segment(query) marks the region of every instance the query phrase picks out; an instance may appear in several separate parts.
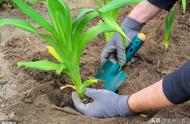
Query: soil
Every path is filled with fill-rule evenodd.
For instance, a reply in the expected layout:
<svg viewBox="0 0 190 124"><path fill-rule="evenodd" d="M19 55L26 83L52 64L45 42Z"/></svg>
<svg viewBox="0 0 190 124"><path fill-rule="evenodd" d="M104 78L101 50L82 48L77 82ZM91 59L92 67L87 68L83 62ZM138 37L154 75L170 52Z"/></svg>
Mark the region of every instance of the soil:
<svg viewBox="0 0 190 124"><path fill-rule="evenodd" d="M153 123L156 119L160 119L161 123L166 124L182 123L186 124L190 124L190 101L183 104L165 109L146 112L132 117L124 118L96 119L98 118L84 116L74 110L70 95L71 95L72 90L68 89L61 91L59 87L70 82L66 75L57 75L53 72L41 72L23 68L17 68L16 62L23 61L32 61L42 59L54 60L47 52L46 43L40 37L10 26L7 26L0 29L1 34L2 32L2 42L0 48L0 120L16 120L22 124L45 124L43 123L52 124L71 124L75 123L80 124L118 124ZM167 51L165 49L162 43L163 25L163 19L167 12L163 12L153 19L144 27L143 32L147 34L148 38L147 41L138 53L135 58L136 61L125 69L129 75L129 77L119 89L118 94L131 94L144 88L163 78L165 75L175 70L190 59L190 47L188 44L190 40L190 9L188 8L187 12L184 16L178 4L178 15L175 22L173 34L170 45ZM85 79L94 75L99 65L99 59L100 53L105 43L102 36L100 36L90 43L85 50L81 60L81 70L82 78ZM17 18L28 19L18 9L9 9L7 10L0 10L0 18ZM94 7L94 5L89 2L83 1L81 0L79 4L70 0L69 3L72 7L73 13L75 16L80 7ZM44 4L36 4L32 7L39 10L48 20L47 11ZM119 21L120 21L124 18L126 13L130 11L132 7L123 10L120 16ZM92 87L103 87L99 84ZM40 30L42 29L38 26L34 25ZM172 119L177 121L168 121ZM97 19L92 24L98 21ZM188 7L190 4L188 0Z"/></svg>

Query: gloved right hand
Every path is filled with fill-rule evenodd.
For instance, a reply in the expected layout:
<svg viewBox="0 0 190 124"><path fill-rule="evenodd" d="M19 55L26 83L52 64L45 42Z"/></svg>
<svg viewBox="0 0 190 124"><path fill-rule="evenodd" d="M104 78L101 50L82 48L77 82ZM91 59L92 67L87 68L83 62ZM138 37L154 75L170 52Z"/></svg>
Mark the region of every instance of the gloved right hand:
<svg viewBox="0 0 190 124"><path fill-rule="evenodd" d="M111 40L107 43L102 51L101 56L101 63L103 63L108 59L109 59L113 61L118 61L121 66L125 65L127 60L126 61L125 51L137 34L142 28L144 25L128 17L126 17L126 18L122 24L122 26L121 26L125 33L127 38L126 41L126 46L123 46L122 40L121 36L117 33L115 33Z"/></svg>
<svg viewBox="0 0 190 124"><path fill-rule="evenodd" d="M92 103L84 104L76 92L73 92L72 94L72 98L75 108L80 112L84 114L89 116L93 116L101 118L115 117L118 116L129 116L135 114L135 113L130 110L128 104L128 95L119 95L113 92L107 90L99 89L95 89L87 88L85 94L87 96L93 99L93 101Z"/></svg>

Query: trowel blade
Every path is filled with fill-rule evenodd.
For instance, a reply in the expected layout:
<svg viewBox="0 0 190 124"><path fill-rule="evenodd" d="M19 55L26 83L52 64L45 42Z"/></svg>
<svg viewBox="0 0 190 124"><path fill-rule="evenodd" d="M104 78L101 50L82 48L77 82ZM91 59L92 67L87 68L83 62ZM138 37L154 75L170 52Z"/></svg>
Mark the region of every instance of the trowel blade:
<svg viewBox="0 0 190 124"><path fill-rule="evenodd" d="M97 72L95 77L104 81L104 88L111 91L115 92L119 87L127 78L128 77L127 73L122 70L121 69L119 64L118 63L114 63L109 60L107 60L100 68Z"/></svg>

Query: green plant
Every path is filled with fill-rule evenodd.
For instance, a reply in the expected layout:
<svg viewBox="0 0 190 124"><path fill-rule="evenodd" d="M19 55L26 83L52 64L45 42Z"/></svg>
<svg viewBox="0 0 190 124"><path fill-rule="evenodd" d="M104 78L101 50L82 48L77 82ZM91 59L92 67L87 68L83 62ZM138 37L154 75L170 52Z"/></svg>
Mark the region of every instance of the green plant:
<svg viewBox="0 0 190 124"><path fill-rule="evenodd" d="M113 0L93 0L95 4L96 4L98 8L100 8L108 3L112 1ZM115 10L108 13L108 15L114 19L115 20L116 20L119 14L119 8ZM111 39L114 34L113 32L108 32L110 33L104 33L105 40L108 41Z"/></svg>
<svg viewBox="0 0 190 124"><path fill-rule="evenodd" d="M26 2L33 3L40 2L44 2L48 0L24 0Z"/></svg>
<svg viewBox="0 0 190 124"><path fill-rule="evenodd" d="M6 25L12 25L22 29L33 33L39 35L48 42L49 48L48 46L49 52L58 62L52 62L47 60L43 60L31 62L19 62L16 64L20 67L23 66L34 69L46 71L54 71L58 74L61 74L63 72L69 76L71 80L74 85L67 85L62 87L63 89L69 87L75 89L81 97L84 96L84 92L86 87L87 87L98 80L92 78L87 80L82 83L80 72L80 58L84 49L88 42L97 37L100 33L105 32L115 32L113 31L119 32L124 40L126 35L124 33L113 19L107 16L105 13L116 10L117 9L134 3L140 0L121 0L123 1L114 0L108 4L102 7L97 10L91 8L87 8L81 9L78 16L73 20L70 8L64 0L47 0L48 10L49 16L51 20L51 23L47 22L36 10L34 10L21 0L13 0L14 3L28 16L36 23L42 27L50 33L44 33L39 31L25 20L15 19L0 19L0 27ZM103 20L102 22L84 31L84 29L88 22L99 16L101 16Z"/></svg>
<svg viewBox="0 0 190 124"><path fill-rule="evenodd" d="M172 33L172 28L174 21L176 17L177 11L176 7L174 7L169 15L166 16L165 21L165 29L163 41L165 48L167 49L169 45Z"/></svg>
<svg viewBox="0 0 190 124"><path fill-rule="evenodd" d="M175 5L169 15L166 16L165 21L165 29L163 41L165 47L167 50L170 43L170 41L172 34L172 32L173 28L172 30L173 24L177 15L177 9ZM182 0L182 8L184 15L186 12L187 1L186 0Z"/></svg>
<svg viewBox="0 0 190 124"><path fill-rule="evenodd" d="M114 0L93 0L94 2L97 6L99 8L113 1ZM120 12L120 9L122 8L117 8L119 9L115 9L115 10L108 13L106 14L115 20L116 21ZM113 37L114 33L115 32L110 32L108 33L104 33L105 40L108 41ZM143 1L141 0L137 0L139 1L134 1L134 4L137 4Z"/></svg>
<svg viewBox="0 0 190 124"><path fill-rule="evenodd" d="M182 6L183 12L185 15L186 11L187 1L186 0L182 0Z"/></svg>
<svg viewBox="0 0 190 124"><path fill-rule="evenodd" d="M113 0L93 0L94 2L99 8L103 6L112 1Z"/></svg>

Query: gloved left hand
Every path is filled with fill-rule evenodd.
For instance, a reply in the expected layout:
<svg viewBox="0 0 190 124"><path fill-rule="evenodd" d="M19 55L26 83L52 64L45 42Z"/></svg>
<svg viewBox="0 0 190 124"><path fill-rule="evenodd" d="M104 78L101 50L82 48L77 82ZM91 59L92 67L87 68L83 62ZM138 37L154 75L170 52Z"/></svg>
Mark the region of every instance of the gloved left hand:
<svg viewBox="0 0 190 124"><path fill-rule="evenodd" d="M118 33L115 33L113 37L110 40L105 46L101 53L101 63L103 63L107 60L118 61L121 66L123 66L125 65L127 61L125 55L125 51L130 45L132 41L145 24L144 23L140 23L133 19L129 17L126 17L121 26L121 27L124 31L126 35L127 39L126 40L126 46L123 46L122 39Z"/></svg>
<svg viewBox="0 0 190 124"><path fill-rule="evenodd" d="M80 112L86 115L91 116L102 118L103 117L105 118L119 116L129 116L134 114L135 113L131 111L128 106L128 95L119 95L110 91L101 89L93 89L87 88L85 94L87 96L93 99L93 101L92 103L84 104L81 100L77 93L75 92L72 93L72 99L74 103L75 108Z"/></svg>

